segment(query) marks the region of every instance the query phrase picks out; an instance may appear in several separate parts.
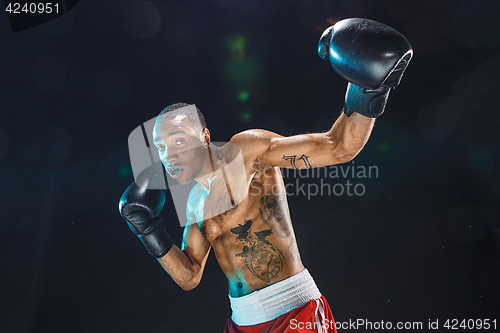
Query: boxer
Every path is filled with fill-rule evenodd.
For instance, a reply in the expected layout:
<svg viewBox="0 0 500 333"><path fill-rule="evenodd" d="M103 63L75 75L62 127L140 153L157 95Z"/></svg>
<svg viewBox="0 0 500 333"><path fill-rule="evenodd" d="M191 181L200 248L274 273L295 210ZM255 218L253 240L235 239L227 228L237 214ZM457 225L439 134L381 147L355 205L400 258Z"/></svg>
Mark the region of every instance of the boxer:
<svg viewBox="0 0 500 333"><path fill-rule="evenodd" d="M330 307L301 260L289 212L285 190L280 168L313 168L349 162L360 152L368 140L376 119L383 113L391 90L397 86L412 56L412 47L405 37L390 27L367 19L353 18L340 21L326 30L320 38L318 52L321 58L329 60L334 70L348 82L343 111L328 132L285 137L266 130L252 129L234 135L226 145L219 147L211 143L209 131L200 110L192 105L177 103L165 108L157 118L153 132L153 141L168 177L179 183L196 182L187 198L186 213L188 223L185 227L181 246L177 247L164 228L161 216L166 190L151 185L162 183L167 187L163 174L142 174L127 188L120 201L120 211L132 230L141 240L147 249L180 287L187 291L196 287L200 281L211 248L228 281L232 315L226 323L225 332L336 332ZM241 156L241 169L235 173L229 166ZM221 209L222 201L228 206Z"/></svg>

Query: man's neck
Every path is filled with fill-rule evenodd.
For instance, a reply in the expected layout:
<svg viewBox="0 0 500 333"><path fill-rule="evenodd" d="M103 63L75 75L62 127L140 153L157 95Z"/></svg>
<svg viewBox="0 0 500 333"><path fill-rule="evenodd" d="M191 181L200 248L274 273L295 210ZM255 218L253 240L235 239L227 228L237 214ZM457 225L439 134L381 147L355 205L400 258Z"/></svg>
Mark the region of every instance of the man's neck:
<svg viewBox="0 0 500 333"><path fill-rule="evenodd" d="M195 180L207 189L209 189L210 183L214 179L215 175L215 169L216 171L220 162L217 157L217 147L214 145L208 145L207 152L202 170L199 175L200 176L195 177Z"/></svg>

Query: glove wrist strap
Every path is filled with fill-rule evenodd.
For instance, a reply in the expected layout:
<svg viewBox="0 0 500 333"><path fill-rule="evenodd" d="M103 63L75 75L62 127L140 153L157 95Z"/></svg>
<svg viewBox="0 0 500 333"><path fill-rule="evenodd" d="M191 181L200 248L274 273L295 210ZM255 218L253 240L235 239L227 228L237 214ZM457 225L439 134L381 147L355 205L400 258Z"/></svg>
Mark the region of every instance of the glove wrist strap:
<svg viewBox="0 0 500 333"><path fill-rule="evenodd" d="M387 86L383 85L376 89L372 90L368 90L349 82L345 96L344 111L348 118L354 111L364 116L371 118L378 118L384 111L391 88Z"/></svg>
<svg viewBox="0 0 500 333"><path fill-rule="evenodd" d="M157 258L163 257L164 255L168 253L174 243L174 242L163 226L150 233L146 235L138 235L140 240L144 245L150 254Z"/></svg>

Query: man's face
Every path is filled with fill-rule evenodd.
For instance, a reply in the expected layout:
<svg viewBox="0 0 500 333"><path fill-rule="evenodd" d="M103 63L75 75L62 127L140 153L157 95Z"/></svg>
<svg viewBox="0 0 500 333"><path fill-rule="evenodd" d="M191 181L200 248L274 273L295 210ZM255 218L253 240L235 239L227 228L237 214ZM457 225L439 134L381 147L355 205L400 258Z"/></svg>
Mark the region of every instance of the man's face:
<svg viewBox="0 0 500 333"><path fill-rule="evenodd" d="M185 183L191 181L200 173L203 164L204 150L203 146L202 135L196 132L195 128L189 118L183 115L178 115L173 118L165 120L158 119L153 130L153 142L158 150L159 156L168 174L174 179L180 183Z"/></svg>

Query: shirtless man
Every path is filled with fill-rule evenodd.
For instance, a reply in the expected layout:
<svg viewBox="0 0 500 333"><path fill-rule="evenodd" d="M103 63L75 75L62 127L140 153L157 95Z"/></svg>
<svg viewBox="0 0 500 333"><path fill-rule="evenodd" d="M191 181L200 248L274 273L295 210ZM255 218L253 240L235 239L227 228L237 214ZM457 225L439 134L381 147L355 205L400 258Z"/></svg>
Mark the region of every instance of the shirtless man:
<svg viewBox="0 0 500 333"><path fill-rule="evenodd" d="M403 36L387 26L365 19L348 19L339 22L325 31L321 37L318 50L320 57L329 59L336 72L349 82L343 111L328 132L284 137L269 131L256 129L244 131L233 136L227 145L218 147L211 143L210 134L203 117L196 107L181 103L174 104L163 110L157 118L153 132L153 141L167 174L178 183L196 182L188 197L186 211L188 222L185 228L181 248L177 247L162 226L161 212L165 198L165 190L150 189L152 183L164 183L163 175L142 175L125 191L120 202L120 212L149 251L182 289L191 290L199 284L211 247L228 281L232 316L227 322L225 332L288 332L303 329L316 332L335 331L331 310L301 261L291 221L280 168L312 168L348 162L358 154L368 140L376 118L382 114L391 88L397 86L412 55L411 46ZM241 169L224 168L241 157ZM230 202L229 207L221 208L224 202Z"/></svg>

